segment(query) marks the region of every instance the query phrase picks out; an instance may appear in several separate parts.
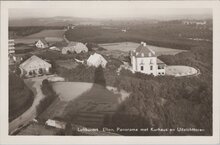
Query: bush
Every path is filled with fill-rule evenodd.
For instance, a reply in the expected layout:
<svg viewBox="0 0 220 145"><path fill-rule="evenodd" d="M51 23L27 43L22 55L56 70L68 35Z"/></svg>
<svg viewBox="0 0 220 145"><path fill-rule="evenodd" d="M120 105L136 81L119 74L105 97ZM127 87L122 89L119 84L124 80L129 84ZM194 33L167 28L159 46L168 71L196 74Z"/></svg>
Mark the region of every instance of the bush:
<svg viewBox="0 0 220 145"><path fill-rule="evenodd" d="M48 106L52 104L52 103L58 96L54 91L52 87L52 86L47 79L45 79L42 81L42 85L41 88L42 92L45 96L45 98L41 100L38 106L37 107L37 115L39 116Z"/></svg>

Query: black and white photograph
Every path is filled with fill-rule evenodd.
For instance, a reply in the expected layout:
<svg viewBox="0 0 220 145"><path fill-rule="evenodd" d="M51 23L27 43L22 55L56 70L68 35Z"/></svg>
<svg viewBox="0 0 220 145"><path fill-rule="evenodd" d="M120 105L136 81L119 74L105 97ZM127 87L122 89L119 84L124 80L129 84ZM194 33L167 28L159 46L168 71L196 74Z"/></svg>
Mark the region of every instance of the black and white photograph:
<svg viewBox="0 0 220 145"><path fill-rule="evenodd" d="M216 128L213 127L214 118L213 107L214 102L213 83L213 60L214 10L211 6L201 7L178 7L166 7L159 5L148 6L147 2L137 1L80 1L63 2L61 6L53 4L49 5L45 2L29 2L24 3L25 7L12 7L7 9L7 36L6 41L8 49L4 47L6 68L8 82L6 91L8 95L6 105L8 109L5 113L7 117L7 133L8 137L43 136L101 136L150 137L180 137L184 136L191 137L212 137ZM31 5L30 9L26 5ZM36 7L32 6L37 3Z"/></svg>

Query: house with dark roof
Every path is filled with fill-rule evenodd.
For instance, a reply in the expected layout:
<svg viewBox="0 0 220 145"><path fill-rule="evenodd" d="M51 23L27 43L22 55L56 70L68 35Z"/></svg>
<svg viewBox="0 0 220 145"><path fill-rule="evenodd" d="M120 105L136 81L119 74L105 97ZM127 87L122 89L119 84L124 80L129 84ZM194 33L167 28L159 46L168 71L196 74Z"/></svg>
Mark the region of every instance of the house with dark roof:
<svg viewBox="0 0 220 145"><path fill-rule="evenodd" d="M35 44L36 47L39 48L45 48L49 47L49 43L44 39L39 39Z"/></svg>
<svg viewBox="0 0 220 145"><path fill-rule="evenodd" d="M166 64L164 62L157 58L157 57L154 51L147 47L146 43L142 42L141 43L135 50L134 50L130 52L131 63L132 67L132 71L135 72L139 72L147 74L151 74L155 76L161 75L165 75L165 70Z"/></svg>

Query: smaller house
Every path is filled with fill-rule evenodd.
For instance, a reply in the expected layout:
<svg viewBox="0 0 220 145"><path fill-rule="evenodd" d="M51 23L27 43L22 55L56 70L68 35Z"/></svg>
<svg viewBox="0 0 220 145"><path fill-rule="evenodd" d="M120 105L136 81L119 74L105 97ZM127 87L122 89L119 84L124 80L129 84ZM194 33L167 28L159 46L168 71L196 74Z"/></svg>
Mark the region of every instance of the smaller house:
<svg viewBox="0 0 220 145"><path fill-rule="evenodd" d="M65 47L62 48L62 54L73 53L74 53L74 52L78 54L79 53L83 53L88 52L88 49L85 44L84 44L80 42L69 42L69 44Z"/></svg>
<svg viewBox="0 0 220 145"><path fill-rule="evenodd" d="M104 69L106 67L107 61L103 56L97 53L92 54L94 55L90 55L90 56L87 60L87 65L97 67L101 65Z"/></svg>
<svg viewBox="0 0 220 145"><path fill-rule="evenodd" d="M61 121L56 120L48 119L45 124L49 126L61 129L65 129L66 127L66 123Z"/></svg>
<svg viewBox="0 0 220 145"><path fill-rule="evenodd" d="M21 69L21 74L27 76L25 77L39 76L37 75L49 74L50 70L50 69L52 66L51 64L38 57L34 55L28 59L21 64L20 64L19 68Z"/></svg>
<svg viewBox="0 0 220 145"><path fill-rule="evenodd" d="M39 39L35 44L36 47L39 48L45 48L49 47L49 43L44 39Z"/></svg>

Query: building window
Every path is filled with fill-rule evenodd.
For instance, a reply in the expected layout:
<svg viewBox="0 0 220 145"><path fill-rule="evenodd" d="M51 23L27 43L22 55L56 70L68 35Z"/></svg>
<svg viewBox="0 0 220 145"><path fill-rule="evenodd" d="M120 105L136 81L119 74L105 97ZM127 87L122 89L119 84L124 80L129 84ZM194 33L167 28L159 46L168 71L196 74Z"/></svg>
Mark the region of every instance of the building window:
<svg viewBox="0 0 220 145"><path fill-rule="evenodd" d="M141 66L141 71L143 71L144 70L144 66Z"/></svg>
<svg viewBox="0 0 220 145"><path fill-rule="evenodd" d="M160 66L159 64L158 69L164 69L164 66Z"/></svg>
<svg viewBox="0 0 220 145"><path fill-rule="evenodd" d="M153 64L153 60L151 58L150 60L150 64Z"/></svg>
<svg viewBox="0 0 220 145"><path fill-rule="evenodd" d="M153 66L150 66L150 70L153 70Z"/></svg>

